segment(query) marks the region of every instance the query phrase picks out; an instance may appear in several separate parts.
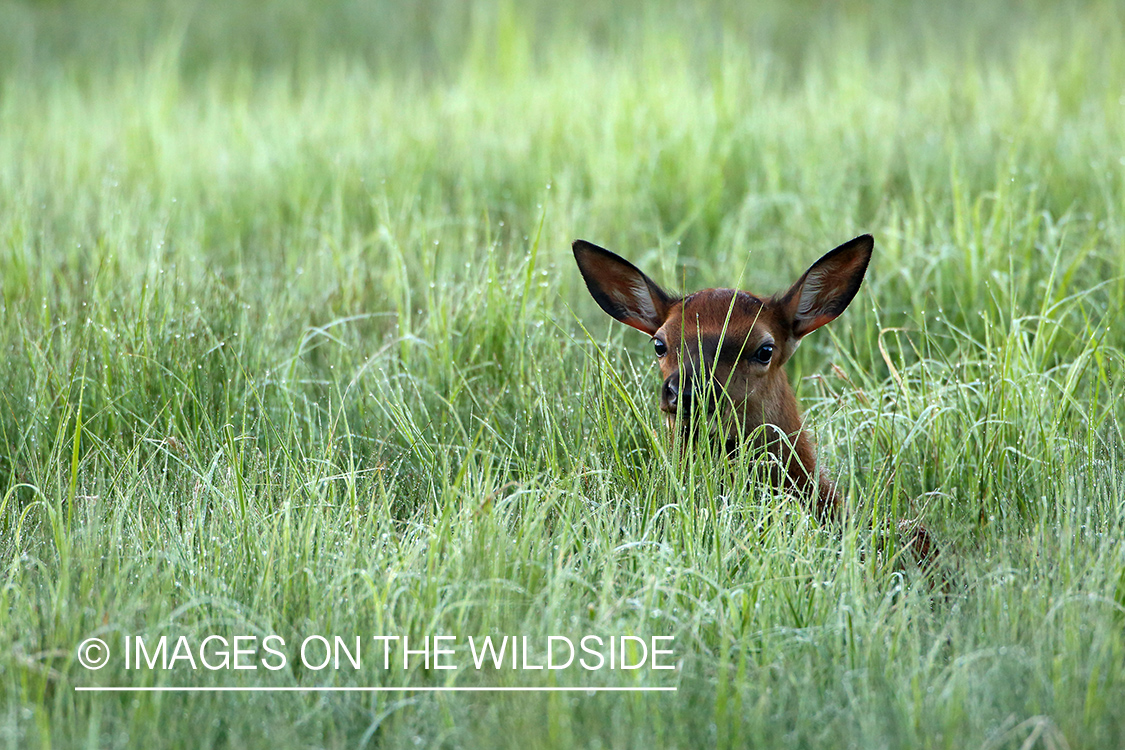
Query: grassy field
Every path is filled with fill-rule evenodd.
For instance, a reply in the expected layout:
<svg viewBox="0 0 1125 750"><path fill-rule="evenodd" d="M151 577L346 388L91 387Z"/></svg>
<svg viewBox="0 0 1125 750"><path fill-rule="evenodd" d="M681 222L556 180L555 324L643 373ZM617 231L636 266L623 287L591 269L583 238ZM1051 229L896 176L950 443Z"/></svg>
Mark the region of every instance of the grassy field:
<svg viewBox="0 0 1125 750"><path fill-rule="evenodd" d="M332 2L200 3L0 2L0 747L429 747L1108 748L1125 746L1125 324L1125 9L1118 3L547 3ZM766 294L786 286L819 255L863 231L876 236L875 256L860 295L840 320L810 337L789 367L824 461L847 490L854 511L844 529L819 527L794 500L759 482L743 487L713 455L682 456L662 438L650 342L604 316L586 292L569 249L580 236L624 254L669 287L738 286ZM124 637L275 635L291 647L309 635L528 636L538 662L547 636L674 636L675 670L385 670L373 662L316 672L293 659L281 670L125 669ZM676 693L86 693L75 687L96 686L460 686L676 687ZM947 548L944 589L896 547L895 519L920 516ZM99 672L78 663L78 643L100 636L115 654Z"/></svg>

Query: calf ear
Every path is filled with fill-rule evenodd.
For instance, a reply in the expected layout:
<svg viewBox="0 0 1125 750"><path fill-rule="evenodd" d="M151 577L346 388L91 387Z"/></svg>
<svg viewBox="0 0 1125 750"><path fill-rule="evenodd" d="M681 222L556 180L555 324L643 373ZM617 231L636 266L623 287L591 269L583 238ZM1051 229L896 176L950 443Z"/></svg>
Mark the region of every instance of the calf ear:
<svg viewBox="0 0 1125 750"><path fill-rule="evenodd" d="M843 312L855 296L861 284L873 250L873 239L871 235L863 235L837 247L818 260L804 274L779 300L791 324L792 336L798 339L833 320Z"/></svg>
<svg viewBox="0 0 1125 750"><path fill-rule="evenodd" d="M583 240L576 240L571 247L580 271L592 296L604 311L616 319L652 336L665 322L669 309L675 300L631 263L610 251Z"/></svg>

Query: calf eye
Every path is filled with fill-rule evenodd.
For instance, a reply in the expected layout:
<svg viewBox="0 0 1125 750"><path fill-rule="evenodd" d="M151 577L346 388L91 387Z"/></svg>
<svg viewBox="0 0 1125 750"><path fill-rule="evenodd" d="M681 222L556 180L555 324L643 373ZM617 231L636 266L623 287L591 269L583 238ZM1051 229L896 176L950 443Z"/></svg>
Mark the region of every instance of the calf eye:
<svg viewBox="0 0 1125 750"><path fill-rule="evenodd" d="M667 351L667 346L665 342L658 338L654 338L654 347L657 358L662 358L666 355Z"/></svg>
<svg viewBox="0 0 1125 750"><path fill-rule="evenodd" d="M771 360L774 349L773 344L764 344L754 353L753 358L755 362L763 364L768 364Z"/></svg>

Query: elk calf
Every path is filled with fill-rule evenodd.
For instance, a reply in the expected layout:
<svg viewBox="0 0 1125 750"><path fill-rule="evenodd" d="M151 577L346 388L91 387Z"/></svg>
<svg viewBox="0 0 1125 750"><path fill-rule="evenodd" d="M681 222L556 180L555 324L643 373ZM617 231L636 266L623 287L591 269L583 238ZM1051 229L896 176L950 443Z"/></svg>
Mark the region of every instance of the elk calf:
<svg viewBox="0 0 1125 750"><path fill-rule="evenodd" d="M651 336L663 380L660 403L671 427L689 430L697 413L717 416L728 453L751 440L774 455L782 482L806 501L819 520L837 519L842 505L834 483L816 467L813 443L803 428L800 413L784 367L803 337L842 314L861 286L873 249L873 237L865 234L839 246L819 259L786 291L766 299L735 289L712 288L678 298L666 292L636 267L616 254L580 239L573 243L573 253L590 293L607 314Z"/></svg>

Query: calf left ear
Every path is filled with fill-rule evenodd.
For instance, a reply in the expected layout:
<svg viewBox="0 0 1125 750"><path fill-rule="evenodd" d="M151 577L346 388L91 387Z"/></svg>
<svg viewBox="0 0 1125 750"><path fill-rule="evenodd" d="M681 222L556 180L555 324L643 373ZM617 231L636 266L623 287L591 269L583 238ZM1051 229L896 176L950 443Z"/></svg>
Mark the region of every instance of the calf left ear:
<svg viewBox="0 0 1125 750"><path fill-rule="evenodd" d="M813 264L806 272L778 301L790 321L792 336L798 339L835 319L845 310L856 294L861 284L873 250L873 236L863 235L843 244L829 252Z"/></svg>
<svg viewBox="0 0 1125 750"><path fill-rule="evenodd" d="M603 310L614 318L651 336L663 325L674 299L634 265L610 251L583 240L575 240L572 247L576 261L590 293Z"/></svg>

